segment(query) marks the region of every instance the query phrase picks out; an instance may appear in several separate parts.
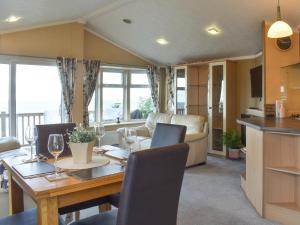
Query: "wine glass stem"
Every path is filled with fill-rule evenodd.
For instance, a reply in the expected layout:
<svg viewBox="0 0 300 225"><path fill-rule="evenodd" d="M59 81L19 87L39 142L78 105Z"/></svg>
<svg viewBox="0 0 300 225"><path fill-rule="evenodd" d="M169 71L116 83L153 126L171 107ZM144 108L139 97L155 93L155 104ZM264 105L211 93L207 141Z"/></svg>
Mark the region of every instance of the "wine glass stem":
<svg viewBox="0 0 300 225"><path fill-rule="evenodd" d="M57 160L58 156L55 156L54 167L55 165L55 175L58 176L58 171L57 164Z"/></svg>
<svg viewBox="0 0 300 225"><path fill-rule="evenodd" d="M100 149L101 146L101 137L98 137L98 143Z"/></svg>
<svg viewBox="0 0 300 225"><path fill-rule="evenodd" d="M30 156L31 154L30 159L33 160L33 144L31 142L30 147Z"/></svg>

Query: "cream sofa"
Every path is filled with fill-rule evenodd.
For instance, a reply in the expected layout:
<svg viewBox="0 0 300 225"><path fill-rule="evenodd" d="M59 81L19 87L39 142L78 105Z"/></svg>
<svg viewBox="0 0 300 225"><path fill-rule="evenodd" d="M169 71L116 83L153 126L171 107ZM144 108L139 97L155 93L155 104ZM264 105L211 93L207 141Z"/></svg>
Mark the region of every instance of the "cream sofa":
<svg viewBox="0 0 300 225"><path fill-rule="evenodd" d="M187 167L200 164L205 163L207 159L208 139L208 126L206 121L205 123L205 118L201 116L191 115L179 115L167 113L150 113L144 126L135 127L138 136L141 137L140 140L144 138L145 140L141 142L141 149L145 149L149 148L151 142L151 138L155 129L157 123L168 123L172 124L185 125L187 128L186 136L185 137L185 141L189 146L190 148L186 166ZM119 144L123 144L122 139L124 132L124 127L117 130L119 134Z"/></svg>

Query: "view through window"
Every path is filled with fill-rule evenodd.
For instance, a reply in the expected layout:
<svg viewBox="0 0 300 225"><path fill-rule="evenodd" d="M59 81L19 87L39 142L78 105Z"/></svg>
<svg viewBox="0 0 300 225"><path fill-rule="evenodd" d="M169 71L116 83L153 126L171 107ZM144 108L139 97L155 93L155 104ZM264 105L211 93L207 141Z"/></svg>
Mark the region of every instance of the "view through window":
<svg viewBox="0 0 300 225"><path fill-rule="evenodd" d="M106 122L117 122L118 119L124 121L130 120L145 119L152 110L153 112L153 107L149 84L146 72L146 70L131 70L124 68L117 69L109 68L103 68L101 72L99 81L97 86L95 100L90 102L89 111L94 109L93 105L96 106L95 110L98 115L99 120ZM90 114L90 124L96 121L91 119L95 117Z"/></svg>
<svg viewBox="0 0 300 225"><path fill-rule="evenodd" d="M9 103L9 64L0 64L0 111L0 137L7 136L9 136Z"/></svg>
<svg viewBox="0 0 300 225"><path fill-rule="evenodd" d="M63 111L62 104L61 86L57 66L53 63L39 63L38 60L32 64L14 63L0 64L0 130L1 136L16 136L22 145L27 144L24 137L25 131L27 127L40 124L61 123L63 120L61 115ZM11 115L8 114L11 108Z"/></svg>

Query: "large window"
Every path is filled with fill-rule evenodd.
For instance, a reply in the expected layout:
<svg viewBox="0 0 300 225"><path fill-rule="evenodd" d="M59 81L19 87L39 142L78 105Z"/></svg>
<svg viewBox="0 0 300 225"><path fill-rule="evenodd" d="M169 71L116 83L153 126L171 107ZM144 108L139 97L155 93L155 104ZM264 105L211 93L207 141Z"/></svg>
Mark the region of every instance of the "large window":
<svg viewBox="0 0 300 225"><path fill-rule="evenodd" d="M0 137L7 136L9 135L9 113L8 115L9 109L9 64L0 64Z"/></svg>
<svg viewBox="0 0 300 225"><path fill-rule="evenodd" d="M17 58L12 58L7 57L8 64L0 64L0 116L0 120L1 136L16 136L22 145L27 144L24 137L25 130L28 126L32 126L40 124L59 123L63 121L62 112L63 112L62 103L61 86L59 78L58 71L55 61L47 62L41 61L38 59Z"/></svg>
<svg viewBox="0 0 300 225"><path fill-rule="evenodd" d="M148 115L153 109L148 79L145 69L110 68L105 66L101 71L96 91L95 101L92 100L89 109L93 109L93 105L95 105L95 114L98 121L111 122L116 122L118 119L122 121L134 120L147 118ZM97 121L93 120L94 116L90 114L90 123Z"/></svg>

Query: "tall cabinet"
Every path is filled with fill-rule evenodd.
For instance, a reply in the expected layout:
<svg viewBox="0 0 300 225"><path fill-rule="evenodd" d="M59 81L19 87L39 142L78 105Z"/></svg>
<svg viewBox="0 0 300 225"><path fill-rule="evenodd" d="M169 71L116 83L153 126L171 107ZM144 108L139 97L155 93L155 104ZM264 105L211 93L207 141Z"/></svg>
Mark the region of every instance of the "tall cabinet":
<svg viewBox="0 0 300 225"><path fill-rule="evenodd" d="M207 104L208 82L208 64L204 64L202 65L193 65L179 66L175 67L175 84L176 88L175 95L175 106L177 114L184 114L201 115L207 117L208 112L207 111Z"/></svg>
<svg viewBox="0 0 300 225"><path fill-rule="evenodd" d="M222 62L215 62L209 64L208 99L208 111L209 133L209 153L227 156L226 147L221 143L221 138L223 133L235 128L236 126L236 74L235 63L230 61L224 61Z"/></svg>

